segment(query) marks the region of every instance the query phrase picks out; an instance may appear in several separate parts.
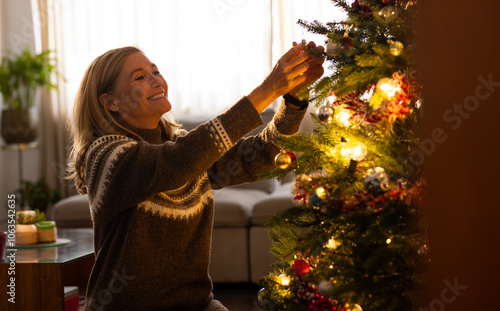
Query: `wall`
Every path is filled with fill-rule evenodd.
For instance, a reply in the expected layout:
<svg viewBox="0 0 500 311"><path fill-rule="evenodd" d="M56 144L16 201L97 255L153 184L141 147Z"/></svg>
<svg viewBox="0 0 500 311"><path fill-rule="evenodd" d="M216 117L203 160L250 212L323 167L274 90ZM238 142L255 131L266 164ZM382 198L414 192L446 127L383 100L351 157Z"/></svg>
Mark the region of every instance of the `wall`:
<svg viewBox="0 0 500 311"><path fill-rule="evenodd" d="M1 46L2 56L5 51L11 51L18 52L24 49L28 44L34 52L36 44L33 33L36 27L32 26L38 24L32 22L32 0L1 0L0 23L0 28ZM7 195L12 193L19 188L18 163L18 152L1 148L0 153L0 231L4 227L7 214L6 210L7 200ZM40 154L38 149L25 151L23 154L23 178L29 180L35 181L39 178ZM4 145L3 139L0 144Z"/></svg>
<svg viewBox="0 0 500 311"><path fill-rule="evenodd" d="M494 0L486 0L475 3L461 0L453 2L441 1L420 1L420 71L424 85L424 109L426 146L423 151L428 184L426 211L429 221L430 252L432 260L428 275L427 303L422 310L482 310L499 309L495 305L500 293L500 232L499 228L500 214L499 193L500 155L500 42L498 38L500 3ZM444 138L443 143L431 138L433 132L443 134L434 136Z"/></svg>

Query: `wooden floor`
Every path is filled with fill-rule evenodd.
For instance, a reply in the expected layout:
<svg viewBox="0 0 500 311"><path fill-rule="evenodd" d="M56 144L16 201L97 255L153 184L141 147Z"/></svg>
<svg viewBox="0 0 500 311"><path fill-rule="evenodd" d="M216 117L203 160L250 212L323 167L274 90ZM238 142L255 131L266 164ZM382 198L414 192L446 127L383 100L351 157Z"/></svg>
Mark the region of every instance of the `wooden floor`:
<svg viewBox="0 0 500 311"><path fill-rule="evenodd" d="M241 284L214 284L214 288L213 292L216 299L220 301L229 311L257 311L261 310L256 306L256 300L257 294L260 288L255 284ZM78 311L84 311L83 307L82 305Z"/></svg>
<svg viewBox="0 0 500 311"><path fill-rule="evenodd" d="M256 302L257 294L260 289L257 284L214 284L214 288L213 292L216 299L220 301L229 311L258 311L261 310L257 307Z"/></svg>

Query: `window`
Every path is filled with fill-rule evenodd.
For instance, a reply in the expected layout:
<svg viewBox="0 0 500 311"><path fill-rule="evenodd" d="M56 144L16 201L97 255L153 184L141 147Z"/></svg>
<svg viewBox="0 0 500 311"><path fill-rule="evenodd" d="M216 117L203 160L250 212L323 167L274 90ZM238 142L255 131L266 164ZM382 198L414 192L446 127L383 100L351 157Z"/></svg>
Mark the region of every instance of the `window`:
<svg viewBox="0 0 500 311"><path fill-rule="evenodd" d="M169 98L173 106L172 112L174 116L207 114L212 115L223 111L262 82L276 61L291 44L292 40L301 41L305 30L296 25L296 19L332 21L336 10L329 0L167 0L67 0L61 2L62 36L66 72L68 105L72 106L75 95L84 72L92 60L109 49L129 45L138 46L157 65L169 84ZM314 39L311 34L304 35L308 41ZM318 39L317 44L324 44L322 37Z"/></svg>

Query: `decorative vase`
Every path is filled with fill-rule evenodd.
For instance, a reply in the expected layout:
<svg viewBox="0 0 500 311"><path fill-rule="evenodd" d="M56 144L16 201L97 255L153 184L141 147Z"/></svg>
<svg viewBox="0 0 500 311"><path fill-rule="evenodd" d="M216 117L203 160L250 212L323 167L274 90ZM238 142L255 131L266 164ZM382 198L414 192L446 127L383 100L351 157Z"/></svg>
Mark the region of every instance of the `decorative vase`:
<svg viewBox="0 0 500 311"><path fill-rule="evenodd" d="M10 109L3 109L1 117L1 135L5 142L9 144L33 142L37 137L38 133L38 119L37 110L34 106L30 108Z"/></svg>

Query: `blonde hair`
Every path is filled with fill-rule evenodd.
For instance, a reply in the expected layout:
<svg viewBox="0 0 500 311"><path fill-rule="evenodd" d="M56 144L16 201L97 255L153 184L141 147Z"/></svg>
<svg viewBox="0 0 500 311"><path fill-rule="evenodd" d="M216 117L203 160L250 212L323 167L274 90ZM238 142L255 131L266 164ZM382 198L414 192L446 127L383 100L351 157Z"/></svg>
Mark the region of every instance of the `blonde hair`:
<svg viewBox="0 0 500 311"><path fill-rule="evenodd" d="M76 96L73 111L73 117L69 126L72 133L72 143L68 165L68 178L74 182L78 193L83 194L87 193L85 178L85 156L88 149L92 142L99 137L105 135L121 135L130 136L141 141L141 137L122 124L118 113L109 111L100 103L99 96L105 93L112 94L115 89L117 80L125 61L128 56L134 53L143 53L139 48L131 46L110 50L101 55L94 60L87 69L84 75ZM170 138L178 125L163 118L162 117L161 123Z"/></svg>

